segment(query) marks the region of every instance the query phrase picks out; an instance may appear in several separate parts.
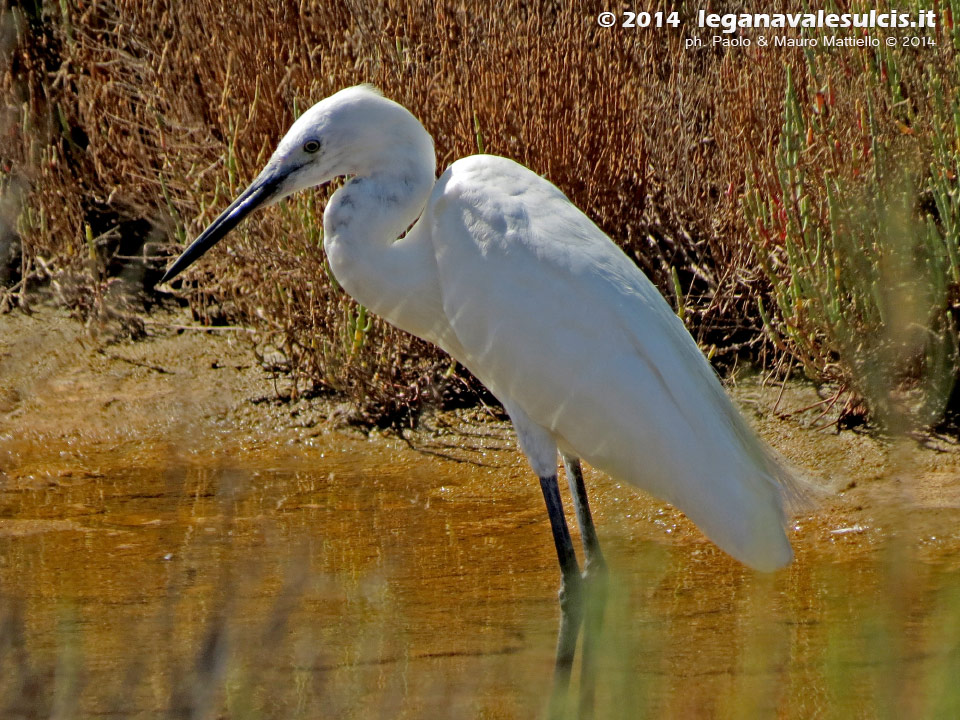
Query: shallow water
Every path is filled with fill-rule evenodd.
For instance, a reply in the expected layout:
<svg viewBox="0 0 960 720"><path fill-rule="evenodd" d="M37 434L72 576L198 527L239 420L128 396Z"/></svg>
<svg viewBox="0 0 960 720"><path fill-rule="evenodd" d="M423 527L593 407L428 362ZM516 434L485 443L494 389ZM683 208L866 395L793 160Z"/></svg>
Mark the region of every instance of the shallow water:
<svg viewBox="0 0 960 720"><path fill-rule="evenodd" d="M0 490L0 597L2 604L0 707L4 717L451 717L528 718L544 713L550 692L557 621L558 572L539 487L512 450L455 463L385 442L328 434L296 448L125 445L108 450L7 440L4 458L13 472ZM960 507L917 503L870 523L814 512L795 521L796 562L776 575L759 575L738 565L710 544L676 511L590 472L587 479L612 576L596 681L597 718L957 716L960 704Z"/></svg>

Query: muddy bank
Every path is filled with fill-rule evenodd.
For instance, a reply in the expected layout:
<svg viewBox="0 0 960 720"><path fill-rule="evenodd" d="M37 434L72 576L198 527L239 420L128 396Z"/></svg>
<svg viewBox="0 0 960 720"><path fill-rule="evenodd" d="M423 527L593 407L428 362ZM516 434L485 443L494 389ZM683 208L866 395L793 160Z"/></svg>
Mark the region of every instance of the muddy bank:
<svg viewBox="0 0 960 720"><path fill-rule="evenodd" d="M273 456L295 453L300 446L361 443L369 452L401 454L413 461L482 461L509 466L509 473L527 481L509 424L480 409L426 416L418 432L381 436L346 427L347 406L325 398L285 402L286 377L264 368L255 355L253 335L244 328L202 328L183 313L159 312L144 319L146 338L109 343L96 339L62 311L43 308L31 316L15 312L0 316L0 463L7 485L29 476L85 473L88 460L100 453L123 452L133 462L176 463L201 454L209 456L239 454L246 459L266 451ZM813 388L796 382L785 388L761 385L756 377L746 377L730 388L738 403L765 438L818 485L817 511L806 520L818 525L873 525L888 508L935 512L939 508L960 508L960 452L957 445L945 440L891 442L862 432L808 429L821 408L795 413L819 400Z"/></svg>

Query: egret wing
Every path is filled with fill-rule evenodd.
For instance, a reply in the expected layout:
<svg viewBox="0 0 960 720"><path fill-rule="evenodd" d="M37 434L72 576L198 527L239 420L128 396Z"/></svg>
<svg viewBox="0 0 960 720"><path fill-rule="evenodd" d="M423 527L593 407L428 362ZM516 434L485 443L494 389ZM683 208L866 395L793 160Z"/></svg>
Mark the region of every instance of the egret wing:
<svg viewBox="0 0 960 720"><path fill-rule="evenodd" d="M744 423L697 346L655 287L626 255L553 185L511 160L476 155L454 163L440 179L427 208L440 279L443 309L459 346L454 354L506 404L512 404L553 435L558 444L618 479L628 481L679 507L720 546L746 563L768 570L788 562L792 554L782 528L782 494L787 476L770 452Z"/></svg>

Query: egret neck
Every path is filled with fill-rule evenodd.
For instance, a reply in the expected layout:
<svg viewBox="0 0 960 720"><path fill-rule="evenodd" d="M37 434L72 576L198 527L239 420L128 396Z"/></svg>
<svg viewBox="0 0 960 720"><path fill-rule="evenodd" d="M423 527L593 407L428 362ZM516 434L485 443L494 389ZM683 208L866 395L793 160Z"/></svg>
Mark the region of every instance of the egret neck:
<svg viewBox="0 0 960 720"><path fill-rule="evenodd" d="M429 235L418 223L411 227L421 215L435 183L435 159L431 140L421 125L422 141L390 146L372 166L384 169L356 175L334 193L324 213L324 247L333 276L353 298L396 326L429 341L436 342L439 338L434 325L440 313L441 303L435 258Z"/></svg>

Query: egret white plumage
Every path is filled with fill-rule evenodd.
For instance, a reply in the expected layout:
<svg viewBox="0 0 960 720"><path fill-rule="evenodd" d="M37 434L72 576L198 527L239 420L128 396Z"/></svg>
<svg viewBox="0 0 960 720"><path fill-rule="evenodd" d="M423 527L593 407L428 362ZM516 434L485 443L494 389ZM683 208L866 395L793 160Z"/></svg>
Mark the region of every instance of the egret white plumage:
<svg viewBox="0 0 960 720"><path fill-rule="evenodd" d="M365 85L340 91L310 108L292 126L261 173L168 269L162 281L170 280L204 253L255 208L271 204L292 193L345 176L350 178L331 198L324 213L324 247L333 275L352 297L394 325L442 348L482 381L503 404L515 427L520 445L539 478L548 509L565 587L580 586L580 573L557 487L557 450L563 457L583 538L587 569L603 564L580 468L580 458L619 481L626 481L680 508L719 546L744 563L768 572L789 563L793 553L784 531L784 497L791 476L744 421L683 324L650 281L622 251L551 183L511 160L482 154L460 159L436 179L433 140L411 112Z"/></svg>

